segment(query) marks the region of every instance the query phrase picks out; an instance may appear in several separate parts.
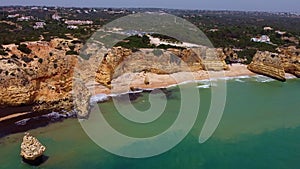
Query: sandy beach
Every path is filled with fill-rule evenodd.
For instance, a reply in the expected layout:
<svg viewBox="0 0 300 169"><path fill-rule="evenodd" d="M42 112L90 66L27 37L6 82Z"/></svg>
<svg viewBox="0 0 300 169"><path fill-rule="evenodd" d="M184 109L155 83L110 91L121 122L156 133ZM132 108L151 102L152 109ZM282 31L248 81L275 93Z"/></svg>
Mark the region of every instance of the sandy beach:
<svg viewBox="0 0 300 169"><path fill-rule="evenodd" d="M104 94L110 94L125 93L130 91L130 88L148 89L163 88L167 88L167 87L189 81L194 81L214 79L230 77L249 76L255 76L258 75L252 72L247 69L247 65L239 64L233 64L229 66L230 70L216 72L210 71L204 71L204 70L196 72L181 72L168 75L161 75L150 73L145 74L143 73L128 73L123 75L112 81L112 91L101 85L94 85L91 89L93 95ZM149 86L144 84L144 80L146 76L148 76L150 82Z"/></svg>

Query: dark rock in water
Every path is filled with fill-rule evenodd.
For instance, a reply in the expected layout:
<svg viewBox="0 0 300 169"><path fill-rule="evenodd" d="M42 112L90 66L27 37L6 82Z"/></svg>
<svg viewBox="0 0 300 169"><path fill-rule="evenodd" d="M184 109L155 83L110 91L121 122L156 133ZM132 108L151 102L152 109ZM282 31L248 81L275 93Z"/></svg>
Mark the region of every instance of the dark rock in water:
<svg viewBox="0 0 300 169"><path fill-rule="evenodd" d="M158 88L160 89L149 90L145 90L143 91L148 93L155 94L161 94L161 92L164 93L167 98L171 98L172 96L172 91L169 90L165 88Z"/></svg>
<svg viewBox="0 0 300 169"><path fill-rule="evenodd" d="M114 99L120 102L125 101L127 101L129 99L130 101L134 101L138 99L138 98L142 96L142 94L140 93L127 93L129 94L118 95L120 96L115 96Z"/></svg>
<svg viewBox="0 0 300 169"><path fill-rule="evenodd" d="M49 158L48 156L43 155L39 157L38 157L34 160L28 160L23 157L22 158L23 162L24 162L30 165L35 166L39 166L47 161Z"/></svg>
<svg viewBox="0 0 300 169"><path fill-rule="evenodd" d="M25 159L31 161L35 161L42 156L46 149L46 147L41 144L36 138L32 136L28 133L25 133L25 135L21 144L21 151L20 155Z"/></svg>

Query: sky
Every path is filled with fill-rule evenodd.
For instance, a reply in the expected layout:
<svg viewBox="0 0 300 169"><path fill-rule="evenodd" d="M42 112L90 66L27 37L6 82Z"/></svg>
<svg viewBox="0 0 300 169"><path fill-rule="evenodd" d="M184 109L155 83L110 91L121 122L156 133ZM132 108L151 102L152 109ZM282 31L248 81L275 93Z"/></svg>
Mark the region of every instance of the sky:
<svg viewBox="0 0 300 169"><path fill-rule="evenodd" d="M28 5L33 6L53 6L76 7L147 7L162 8L185 9L189 9L212 10L228 10L251 11L256 11L279 12L300 12L300 0L148 0L150 1L142 0L0 0L0 6L18 5L22 5L24 6Z"/></svg>

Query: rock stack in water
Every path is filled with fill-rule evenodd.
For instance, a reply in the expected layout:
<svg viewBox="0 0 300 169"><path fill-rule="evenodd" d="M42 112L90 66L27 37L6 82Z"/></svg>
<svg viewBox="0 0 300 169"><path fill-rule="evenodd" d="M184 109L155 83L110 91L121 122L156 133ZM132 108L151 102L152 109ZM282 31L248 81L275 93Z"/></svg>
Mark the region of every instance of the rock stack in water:
<svg viewBox="0 0 300 169"><path fill-rule="evenodd" d="M23 142L21 144L21 151L20 155L26 160L33 161L37 159L42 156L46 149L46 147L41 144L36 138L32 136L28 133L25 133L25 136L23 138Z"/></svg>

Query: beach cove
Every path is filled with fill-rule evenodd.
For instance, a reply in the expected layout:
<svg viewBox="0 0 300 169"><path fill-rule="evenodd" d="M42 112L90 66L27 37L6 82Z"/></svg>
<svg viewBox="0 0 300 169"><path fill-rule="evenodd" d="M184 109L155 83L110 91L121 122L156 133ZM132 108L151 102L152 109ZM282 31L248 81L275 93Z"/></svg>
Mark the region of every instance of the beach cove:
<svg viewBox="0 0 300 169"><path fill-rule="evenodd" d="M85 167L94 168L170 168L174 167L207 168L258 168L296 168L299 164L298 159L300 152L298 141L299 141L298 134L300 130L300 118L297 106L299 93L299 79L291 79L284 83L276 81L272 79L261 76L254 77L244 77L228 79L227 86L227 102L222 120L218 128L210 140L203 144L198 144L198 138L210 105L210 89L203 83L199 82L199 90L201 94L201 106L196 123L191 131L188 135L178 146L164 154L155 157L143 159L129 159L116 156L105 151L90 140L81 127L77 119L67 119L62 122L53 123L45 127L29 130L30 133L37 136L42 143L46 145L48 149L45 154L50 158L38 168L81 168ZM176 110L178 109L179 93L176 86L169 89L173 96L168 100L170 104L167 108L163 116L154 122L142 127L138 124L124 120L118 113L111 102L100 103L99 106L107 121L118 131L125 134L130 131L132 136L145 137L159 133L168 128L173 122L177 115ZM6 136L0 139L1 155L1 168L32 168L20 160L19 153L19 146L23 133ZM149 93L143 93L140 97L133 102L134 106L142 110L147 108Z"/></svg>

